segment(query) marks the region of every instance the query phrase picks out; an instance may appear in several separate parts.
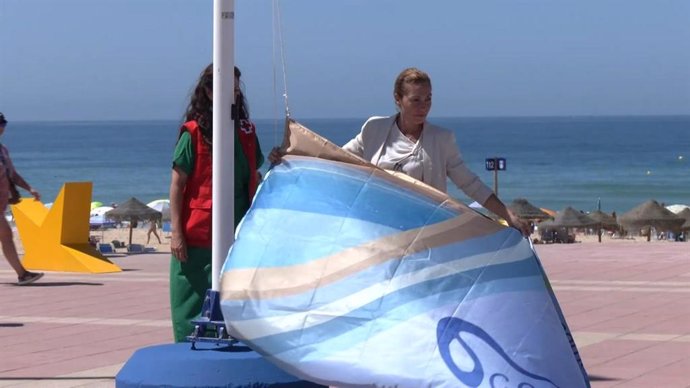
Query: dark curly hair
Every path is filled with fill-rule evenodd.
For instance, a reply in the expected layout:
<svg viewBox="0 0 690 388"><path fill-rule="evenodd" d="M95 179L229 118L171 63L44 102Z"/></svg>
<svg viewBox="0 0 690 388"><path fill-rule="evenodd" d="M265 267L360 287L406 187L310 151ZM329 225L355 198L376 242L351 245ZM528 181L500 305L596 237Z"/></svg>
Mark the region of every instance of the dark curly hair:
<svg viewBox="0 0 690 388"><path fill-rule="evenodd" d="M208 96L208 92L212 92L213 88L213 65L211 62L201 73L195 88L192 94L190 102L186 110L184 119L187 121L196 120L201 132L203 138L208 147L212 146L213 130L212 125L213 121L212 112L212 101ZM239 124L239 119L249 119L249 113L244 93L240 90L238 100L234 107L236 110L233 115L235 119L235 127L237 128ZM240 69L234 66L234 74L239 80L241 76Z"/></svg>

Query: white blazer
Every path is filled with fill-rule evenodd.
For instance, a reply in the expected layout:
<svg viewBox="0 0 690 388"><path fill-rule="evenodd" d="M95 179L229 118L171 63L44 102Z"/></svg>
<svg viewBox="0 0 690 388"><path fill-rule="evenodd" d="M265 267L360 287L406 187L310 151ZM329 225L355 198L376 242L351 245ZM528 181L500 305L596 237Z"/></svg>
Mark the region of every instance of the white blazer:
<svg viewBox="0 0 690 388"><path fill-rule="evenodd" d="M472 172L467 167L462 158L453 132L426 122L423 127L421 138L422 163L423 167L423 182L430 185L443 192L447 192L447 177L451 179L455 185L472 199L483 205L493 192ZM371 117L366 121L358 135L346 144L342 148L369 161L377 166L390 131L393 129L397 115L387 117Z"/></svg>

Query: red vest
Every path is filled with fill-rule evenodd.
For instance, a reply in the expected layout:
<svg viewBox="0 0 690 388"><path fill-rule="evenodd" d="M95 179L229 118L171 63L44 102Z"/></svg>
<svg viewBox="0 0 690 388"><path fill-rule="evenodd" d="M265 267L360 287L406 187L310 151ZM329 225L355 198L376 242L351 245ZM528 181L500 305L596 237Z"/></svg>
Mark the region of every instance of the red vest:
<svg viewBox="0 0 690 388"><path fill-rule="evenodd" d="M189 176L185 186L182 208L182 216L185 240L188 246L194 247L211 248L212 202L212 157L209 145L205 144L203 137L196 121L185 122L182 129L190 133L196 156L193 170Z"/></svg>
<svg viewBox="0 0 690 388"><path fill-rule="evenodd" d="M189 176L185 186L182 208L182 216L185 240L188 246L195 247L210 248L212 243L212 156L209 146L204 142L203 137L196 121L192 120L184 123L182 131L186 130L190 133L196 157L193 170ZM250 203L258 187L258 179L256 157L257 141L254 123L249 120L241 120L240 129L238 139L248 163L249 168L248 199Z"/></svg>

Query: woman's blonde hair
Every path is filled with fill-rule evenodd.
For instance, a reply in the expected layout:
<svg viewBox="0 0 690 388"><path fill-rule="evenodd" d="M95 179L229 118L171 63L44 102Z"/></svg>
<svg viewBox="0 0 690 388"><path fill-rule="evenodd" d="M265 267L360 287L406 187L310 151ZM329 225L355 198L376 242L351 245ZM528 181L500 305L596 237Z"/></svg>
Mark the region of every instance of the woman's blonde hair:
<svg viewBox="0 0 690 388"><path fill-rule="evenodd" d="M431 81L429 75L423 71L416 68L412 67L403 70L398 76L395 81L394 88L394 98L399 99L404 95L404 84L426 84L431 86Z"/></svg>

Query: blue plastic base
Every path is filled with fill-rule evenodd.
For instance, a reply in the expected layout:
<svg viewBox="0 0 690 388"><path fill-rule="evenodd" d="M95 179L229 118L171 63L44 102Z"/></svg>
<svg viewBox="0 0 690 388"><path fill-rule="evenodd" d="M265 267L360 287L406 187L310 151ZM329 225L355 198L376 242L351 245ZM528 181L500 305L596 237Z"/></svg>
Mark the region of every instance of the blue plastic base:
<svg viewBox="0 0 690 388"><path fill-rule="evenodd" d="M153 346L137 350L118 373L116 379L116 388L175 387L216 387L237 388L241 387L264 388L314 388L323 386L302 380L288 374L263 358L257 353L244 346L221 347L210 344L197 343L197 350L191 350L191 343L179 343Z"/></svg>

